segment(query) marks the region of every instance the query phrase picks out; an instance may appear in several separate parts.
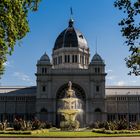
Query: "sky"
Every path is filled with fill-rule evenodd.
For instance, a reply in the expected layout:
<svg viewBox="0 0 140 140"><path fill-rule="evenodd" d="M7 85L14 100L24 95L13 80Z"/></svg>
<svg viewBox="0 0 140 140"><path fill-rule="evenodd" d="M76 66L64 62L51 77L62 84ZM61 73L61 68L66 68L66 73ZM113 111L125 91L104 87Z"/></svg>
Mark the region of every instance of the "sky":
<svg viewBox="0 0 140 140"><path fill-rule="evenodd" d="M124 59L129 55L128 47L124 43L125 40L122 36L120 31L121 27L118 26L118 23L125 15L120 11L113 6L114 0L42 0L39 6L39 11L32 13L30 13L28 19L29 21L30 31L25 38L18 42L15 47L14 52L12 56L8 56L8 60L5 64L6 69L5 73L0 80L0 86L32 86L36 85L36 76L35 78L37 60L46 52L51 59L52 51L56 38L68 25L68 21L70 17L70 7L72 7L73 11L74 27L82 32L86 39L88 43L90 50L90 60L95 53L96 39L97 37L97 51L104 60L106 65L106 74L107 72L106 81L106 85L117 85L122 86L126 85L139 86L140 84L140 76L129 76L128 74L129 70L126 66Z"/></svg>

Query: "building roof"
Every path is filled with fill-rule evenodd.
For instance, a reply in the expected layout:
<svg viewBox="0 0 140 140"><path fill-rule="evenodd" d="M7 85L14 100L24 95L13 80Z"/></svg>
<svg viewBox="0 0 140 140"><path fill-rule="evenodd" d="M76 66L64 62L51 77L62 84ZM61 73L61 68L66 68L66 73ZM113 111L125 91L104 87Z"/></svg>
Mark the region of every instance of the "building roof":
<svg viewBox="0 0 140 140"><path fill-rule="evenodd" d="M59 49L63 47L77 47L84 48L88 48L87 42L85 38L82 33L74 28L73 23L74 25L74 20L72 19L69 20L69 25L65 30L60 33L55 42L55 44L53 50L55 50Z"/></svg>
<svg viewBox="0 0 140 140"><path fill-rule="evenodd" d="M106 91L106 96L122 96L135 95L139 95L140 97L140 86L106 86L105 93ZM28 87L10 87L2 86L4 87L0 87L0 96L6 95L7 97L7 95L10 96L10 95L13 96L19 96L17 95L21 96L20 95L24 96L31 95L35 96L36 94L36 86Z"/></svg>
<svg viewBox="0 0 140 140"><path fill-rule="evenodd" d="M105 91L107 96L123 96L136 95L140 95L140 86L106 86L106 91Z"/></svg>
<svg viewBox="0 0 140 140"><path fill-rule="evenodd" d="M18 87L15 86L11 87L7 86L9 87L4 86L2 87L0 87L0 96L4 95L8 96L6 95L10 96L8 95L12 96L10 95L15 96L22 95L23 96L30 95L34 95L35 97L36 91L36 86L28 87L20 87L16 86Z"/></svg>
<svg viewBox="0 0 140 140"><path fill-rule="evenodd" d="M46 53L46 52L41 56L40 61L50 61L50 59L48 55Z"/></svg>
<svg viewBox="0 0 140 140"><path fill-rule="evenodd" d="M104 62L100 55L98 53L94 53L96 54L92 57L91 64L94 64L99 63L104 64Z"/></svg>
<svg viewBox="0 0 140 140"><path fill-rule="evenodd" d="M51 64L49 56L46 54L46 51L41 57L39 61L38 59L38 64L46 64L50 65Z"/></svg>

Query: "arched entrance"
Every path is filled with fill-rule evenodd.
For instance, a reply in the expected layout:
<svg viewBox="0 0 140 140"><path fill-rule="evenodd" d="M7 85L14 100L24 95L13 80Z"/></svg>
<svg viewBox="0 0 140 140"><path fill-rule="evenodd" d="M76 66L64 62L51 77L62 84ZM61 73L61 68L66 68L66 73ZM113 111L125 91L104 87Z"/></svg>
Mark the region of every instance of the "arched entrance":
<svg viewBox="0 0 140 140"><path fill-rule="evenodd" d="M94 112L95 112L95 121L97 121L101 122L102 118L101 116L101 112L102 112L100 108L96 108Z"/></svg>
<svg viewBox="0 0 140 140"><path fill-rule="evenodd" d="M85 92L82 87L77 84L73 83L72 84L72 88L75 92L76 97L79 99L82 105L82 112L81 110L80 114L77 115L77 119L80 123L80 127L84 127L85 125L86 118L85 114L86 104L86 97ZM61 104L59 104L62 98L64 98L67 90L68 88L68 84L65 84L61 86L58 90L56 96L56 124L59 128L60 122L60 121L62 118L63 117L59 114L58 113L59 105Z"/></svg>

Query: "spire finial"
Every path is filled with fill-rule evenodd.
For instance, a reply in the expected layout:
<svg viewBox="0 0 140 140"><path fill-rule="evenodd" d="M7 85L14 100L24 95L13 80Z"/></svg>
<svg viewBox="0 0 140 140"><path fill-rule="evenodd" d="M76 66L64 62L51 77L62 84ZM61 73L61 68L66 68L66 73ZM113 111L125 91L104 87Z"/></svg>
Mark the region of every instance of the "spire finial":
<svg viewBox="0 0 140 140"><path fill-rule="evenodd" d="M73 11L71 6L70 9L70 18L69 23L69 27L73 27L73 25L74 21L72 17L73 17Z"/></svg>

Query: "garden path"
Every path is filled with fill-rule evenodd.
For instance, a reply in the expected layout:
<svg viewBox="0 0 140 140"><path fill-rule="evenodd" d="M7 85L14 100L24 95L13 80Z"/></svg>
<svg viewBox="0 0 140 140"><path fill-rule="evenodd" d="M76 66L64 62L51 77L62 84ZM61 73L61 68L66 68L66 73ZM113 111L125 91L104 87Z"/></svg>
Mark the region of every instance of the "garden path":
<svg viewBox="0 0 140 140"><path fill-rule="evenodd" d="M0 138L0 140L140 140L140 137L110 137L102 138L104 137L100 138Z"/></svg>

